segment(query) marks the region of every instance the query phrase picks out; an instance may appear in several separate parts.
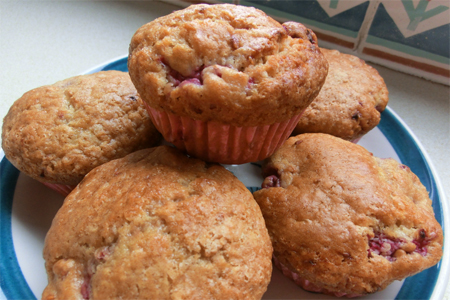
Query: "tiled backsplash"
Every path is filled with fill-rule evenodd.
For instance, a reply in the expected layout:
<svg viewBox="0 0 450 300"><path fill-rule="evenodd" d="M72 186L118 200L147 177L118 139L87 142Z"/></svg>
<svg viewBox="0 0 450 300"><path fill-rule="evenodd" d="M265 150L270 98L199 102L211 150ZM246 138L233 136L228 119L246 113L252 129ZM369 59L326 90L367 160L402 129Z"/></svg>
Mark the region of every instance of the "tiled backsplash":
<svg viewBox="0 0 450 300"><path fill-rule="evenodd" d="M302 23L313 30L317 34L320 46L328 48L334 48L346 53L354 54L368 61L444 84L450 85L450 1L446 0L278 0L235 0L223 1L167 0L185 6L195 3L217 3L224 2L257 7L281 22L290 20Z"/></svg>
<svg viewBox="0 0 450 300"><path fill-rule="evenodd" d="M377 10L371 21L370 27L358 48L358 52L369 57L373 61L400 70L443 83L449 84L450 73L449 66L449 54L450 42L449 38L450 20L450 1L433 1L421 0L417 1L407 0L400 1L382 0L377 6ZM390 62L396 64L390 66Z"/></svg>

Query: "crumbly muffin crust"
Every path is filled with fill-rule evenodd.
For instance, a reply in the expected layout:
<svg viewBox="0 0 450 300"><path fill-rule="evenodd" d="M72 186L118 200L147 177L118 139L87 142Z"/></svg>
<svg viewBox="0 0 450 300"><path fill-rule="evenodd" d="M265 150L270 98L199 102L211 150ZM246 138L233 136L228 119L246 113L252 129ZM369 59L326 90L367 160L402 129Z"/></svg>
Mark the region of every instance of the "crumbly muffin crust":
<svg viewBox="0 0 450 300"><path fill-rule="evenodd" d="M26 93L13 104L4 120L2 130L2 147L8 160L21 171L37 180L50 183L76 185L91 169L112 159L122 157L134 151L154 145L162 139L154 127L142 102L127 73L118 71L105 71L88 75L77 76L46 86L39 87Z"/></svg>
<svg viewBox="0 0 450 300"><path fill-rule="evenodd" d="M380 113L386 108L389 98L388 90L383 79L375 69L356 56L342 53L336 50L320 49L330 65L325 83L317 97L305 111L294 131L293 135L304 133L327 133L348 140L356 140L378 125L380 121Z"/></svg>
<svg viewBox="0 0 450 300"><path fill-rule="evenodd" d="M392 282L415 274L436 264L442 256L443 232L435 217L427 191L410 169L392 159L379 159L360 146L327 134L303 134L291 138L267 161L263 170L266 177L262 189L253 194L260 206L273 244L275 257L299 277L330 293L361 294L373 293L382 289Z"/></svg>
<svg viewBox="0 0 450 300"><path fill-rule="evenodd" d="M320 51L315 34L301 24L292 22L280 24L258 9L228 4L209 5L200 3L157 19L139 28L130 43L128 66L131 78L142 97L151 107L181 116L186 116L196 120L217 122L241 127L271 124L284 121L303 111L317 95L326 77L328 65Z"/></svg>
<svg viewBox="0 0 450 300"><path fill-rule="evenodd" d="M170 299L260 299L265 291L270 280L272 267L271 260L272 248L260 209L247 188L230 172L218 164L210 164L185 156L173 147L161 146L155 148L145 149L105 164L91 171L68 197L57 214L47 235L44 250L49 283L43 294L43 299Z"/></svg>

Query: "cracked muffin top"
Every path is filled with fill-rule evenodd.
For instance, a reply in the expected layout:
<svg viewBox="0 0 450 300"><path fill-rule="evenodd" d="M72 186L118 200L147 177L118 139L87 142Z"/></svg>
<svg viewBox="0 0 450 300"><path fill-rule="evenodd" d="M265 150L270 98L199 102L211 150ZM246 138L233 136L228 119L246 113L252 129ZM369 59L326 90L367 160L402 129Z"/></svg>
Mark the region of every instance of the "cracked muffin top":
<svg viewBox="0 0 450 300"><path fill-rule="evenodd" d="M378 125L380 121L380 113L386 108L389 99L387 88L383 79L375 69L356 56L342 53L336 50L322 49L321 50L329 65L328 75L320 92L311 104L302 115L293 133L295 135L303 133L327 133L351 141L358 139Z"/></svg>
<svg viewBox="0 0 450 300"><path fill-rule="evenodd" d="M110 160L122 157L134 151L154 145L160 141L160 136L153 125L127 72L106 71L88 75L81 75L31 90L15 101L4 119L2 130L2 147L8 160L21 171L35 179L49 183L75 185L92 169Z"/></svg>
<svg viewBox="0 0 450 300"><path fill-rule="evenodd" d="M139 28L132 38L129 51L128 68L132 79L143 100L155 109L201 121L215 121L236 126L254 126L271 124L287 120L303 111L317 95L326 77L328 65L317 45L317 36L301 24L293 22L287 22L282 25L256 8L227 4L210 5L200 4L191 6L155 20Z"/></svg>
<svg viewBox="0 0 450 300"><path fill-rule="evenodd" d="M67 198L55 217L45 240L44 255L49 282L43 294L43 299L260 299L266 290L271 277L272 266L271 262L272 248L260 209L247 188L230 172L218 164L209 164L197 159L190 158L168 145L138 151L127 156L107 163L91 171Z"/></svg>
<svg viewBox="0 0 450 300"><path fill-rule="evenodd" d="M394 280L401 280L436 264L442 258L443 232L435 217L427 191L418 178L409 168L391 159L377 158L360 146L333 136L324 134L303 134L291 138L271 157L266 161L263 171L265 178L262 189L253 194L260 206L273 244L274 256L285 266L300 277L329 292L352 294L368 294L383 289Z"/></svg>

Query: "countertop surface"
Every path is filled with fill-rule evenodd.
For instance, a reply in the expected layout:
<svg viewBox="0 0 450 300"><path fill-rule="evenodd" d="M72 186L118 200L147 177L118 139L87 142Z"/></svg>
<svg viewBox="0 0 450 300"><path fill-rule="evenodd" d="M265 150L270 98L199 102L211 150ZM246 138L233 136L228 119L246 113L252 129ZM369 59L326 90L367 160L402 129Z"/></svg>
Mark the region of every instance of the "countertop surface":
<svg viewBox="0 0 450 300"><path fill-rule="evenodd" d="M9 1L1 0L0 5L0 59L1 63L0 96L0 119L4 117L12 103L26 92L31 89L77 75L97 65L127 54L130 38L139 27L159 16L167 14L180 8L171 4L148 1L135 2L105 1ZM436 170L441 182L448 203L450 197L450 156L448 150L450 146L450 91L449 87L395 71L377 65L373 65L385 80L390 94L389 105L412 130L428 154ZM444 298L449 299L450 290L448 286Z"/></svg>

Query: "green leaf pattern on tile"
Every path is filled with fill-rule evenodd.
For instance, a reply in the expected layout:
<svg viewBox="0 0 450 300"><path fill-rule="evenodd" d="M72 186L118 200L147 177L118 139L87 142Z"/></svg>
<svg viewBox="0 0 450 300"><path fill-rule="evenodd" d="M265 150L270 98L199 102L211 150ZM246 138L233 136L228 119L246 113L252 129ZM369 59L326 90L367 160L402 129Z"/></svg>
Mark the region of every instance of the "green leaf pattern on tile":
<svg viewBox="0 0 450 300"><path fill-rule="evenodd" d="M335 9L337 8L339 0L330 0L330 4L329 7Z"/></svg>
<svg viewBox="0 0 450 300"><path fill-rule="evenodd" d="M425 20L443 12L449 9L448 7L441 5L427 11L427 7L430 1L426 0L420 0L416 8L414 8L413 0L402 0L403 5L408 15L410 21L407 27L407 29L411 31L415 31L419 23Z"/></svg>

